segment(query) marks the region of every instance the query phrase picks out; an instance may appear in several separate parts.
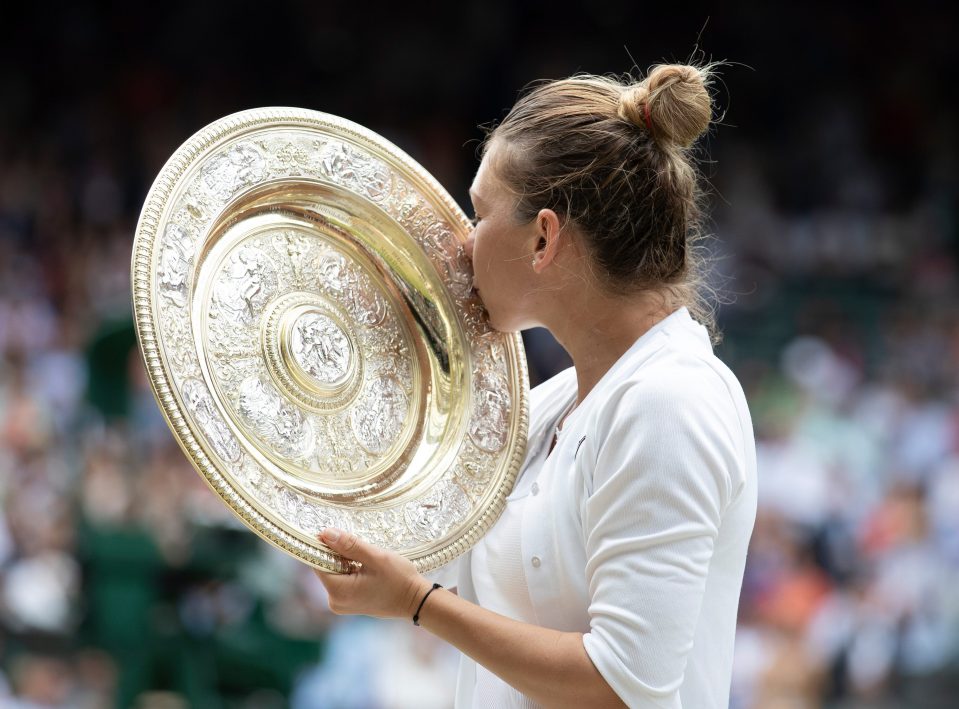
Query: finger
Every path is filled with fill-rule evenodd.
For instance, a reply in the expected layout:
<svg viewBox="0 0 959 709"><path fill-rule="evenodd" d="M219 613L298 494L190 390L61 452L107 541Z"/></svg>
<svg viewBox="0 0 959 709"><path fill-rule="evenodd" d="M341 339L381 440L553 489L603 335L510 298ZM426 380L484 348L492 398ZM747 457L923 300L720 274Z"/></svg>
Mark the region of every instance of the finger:
<svg viewBox="0 0 959 709"><path fill-rule="evenodd" d="M319 570L314 570L329 595L335 595L342 592L354 583L354 578L348 575L331 573Z"/></svg>
<svg viewBox="0 0 959 709"><path fill-rule="evenodd" d="M366 564L372 561L376 555L377 548L360 539L356 534L333 527L327 527L322 531L320 538L330 549L347 558Z"/></svg>
<svg viewBox="0 0 959 709"><path fill-rule="evenodd" d="M352 588L356 577L322 572L316 572L326 591L328 605L330 610L338 615L356 612L354 607L355 595L355 588Z"/></svg>

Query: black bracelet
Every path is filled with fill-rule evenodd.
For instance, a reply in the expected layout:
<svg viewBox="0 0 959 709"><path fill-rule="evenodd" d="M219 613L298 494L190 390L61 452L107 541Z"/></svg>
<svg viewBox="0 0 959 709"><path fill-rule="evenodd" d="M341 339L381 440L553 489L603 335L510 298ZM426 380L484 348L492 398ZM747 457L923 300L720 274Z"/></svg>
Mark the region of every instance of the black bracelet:
<svg viewBox="0 0 959 709"><path fill-rule="evenodd" d="M419 605L412 619L414 625L419 627L419 615L427 599L432 592L437 589L443 587L438 583L434 583L431 589L427 591Z"/></svg>

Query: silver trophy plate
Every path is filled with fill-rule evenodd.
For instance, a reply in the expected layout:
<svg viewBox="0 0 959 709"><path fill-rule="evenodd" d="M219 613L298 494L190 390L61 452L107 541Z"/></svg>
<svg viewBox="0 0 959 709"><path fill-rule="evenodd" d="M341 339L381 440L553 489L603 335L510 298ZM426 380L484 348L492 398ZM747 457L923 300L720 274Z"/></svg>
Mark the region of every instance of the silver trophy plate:
<svg viewBox="0 0 959 709"><path fill-rule="evenodd" d="M408 156L378 135L339 117L302 109L268 108L241 112L216 121L189 139L168 161L149 192L138 223L132 261L133 300L138 339L154 393L176 439L199 473L245 524L274 545L316 567L335 572L347 571L346 562L319 542L316 535L326 526L337 526L406 556L423 572L448 562L472 546L499 516L525 453L529 384L520 336L493 331L471 286L473 278L463 245L471 226L442 186Z"/></svg>

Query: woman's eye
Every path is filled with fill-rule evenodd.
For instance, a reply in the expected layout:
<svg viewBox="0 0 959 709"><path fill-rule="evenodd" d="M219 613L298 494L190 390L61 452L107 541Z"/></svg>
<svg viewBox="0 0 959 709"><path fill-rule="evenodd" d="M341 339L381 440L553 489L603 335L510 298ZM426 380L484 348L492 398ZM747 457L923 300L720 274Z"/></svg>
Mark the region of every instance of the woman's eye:
<svg viewBox="0 0 959 709"><path fill-rule="evenodd" d="M474 217L470 218L470 222L474 228L475 227L476 227L481 219L481 218L477 216L472 216Z"/></svg>

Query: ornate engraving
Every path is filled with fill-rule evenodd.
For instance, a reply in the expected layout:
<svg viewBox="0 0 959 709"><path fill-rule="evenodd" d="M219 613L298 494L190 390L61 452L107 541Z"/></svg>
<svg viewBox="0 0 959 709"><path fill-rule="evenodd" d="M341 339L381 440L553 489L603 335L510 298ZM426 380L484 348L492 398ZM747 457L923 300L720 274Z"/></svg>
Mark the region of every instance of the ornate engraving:
<svg viewBox="0 0 959 709"><path fill-rule="evenodd" d="M334 252L325 254L320 258L317 268L323 288L335 298L344 304L348 313L357 322L368 327L372 327L382 324L390 314L388 305L366 274L351 264L342 254Z"/></svg>
<svg viewBox="0 0 959 709"><path fill-rule="evenodd" d="M388 548L403 548L417 541L407 532L403 511L395 508L364 511L358 518L365 536L371 543Z"/></svg>
<svg viewBox="0 0 959 709"><path fill-rule="evenodd" d="M444 277L444 281L456 298L466 298L471 295L473 274L471 263L466 254L463 246L455 236L449 223L443 220L426 224L421 239L422 245Z"/></svg>
<svg viewBox="0 0 959 709"><path fill-rule="evenodd" d="M262 333L262 352L269 375L275 380L284 394L306 410L323 413L336 412L353 402L362 384L365 359L354 342L355 332L347 332L341 329L347 321L342 311L324 298L302 291L295 291L281 296L269 305L263 318ZM313 331L308 327L297 333L296 322L307 327L311 321L302 319L305 315L320 316L335 328L325 336L322 330ZM253 352L260 353L259 349L253 348Z"/></svg>
<svg viewBox="0 0 959 709"><path fill-rule="evenodd" d="M266 177L266 163L261 154L249 144L240 143L214 157L201 171L201 183L204 190L215 199L223 201L229 198L241 188L258 183Z"/></svg>
<svg viewBox="0 0 959 709"><path fill-rule="evenodd" d="M241 459L238 465L232 469L235 478L241 484L243 488L250 492L255 488L261 484L266 477L262 469L256 461L248 455L244 454Z"/></svg>
<svg viewBox="0 0 959 709"><path fill-rule="evenodd" d="M407 504L404 510L406 525L413 536L422 541L435 541L440 539L459 521L468 513L470 506L469 498L458 485L445 480L423 498Z"/></svg>
<svg viewBox="0 0 959 709"><path fill-rule="evenodd" d="M329 177L341 185L351 188L357 187L358 183L357 165L360 160L359 154L351 147L339 141L331 141L322 149L320 160L321 170Z"/></svg>
<svg viewBox="0 0 959 709"><path fill-rule="evenodd" d="M366 195L375 202L382 202L390 196L392 185L392 173L386 165L378 160L371 160L364 170L361 173L361 181L365 187Z"/></svg>
<svg viewBox="0 0 959 709"><path fill-rule="evenodd" d="M181 307L185 306L187 302L187 286L190 267L194 251L194 243L186 229L176 223L171 223L166 228L158 266L158 283L161 294L176 306Z"/></svg>
<svg viewBox="0 0 959 709"><path fill-rule="evenodd" d="M322 517L314 504L307 500L302 500L296 509L294 522L295 526L304 532L311 535L315 535L321 532L324 526Z"/></svg>
<svg viewBox="0 0 959 709"><path fill-rule="evenodd" d="M313 537L328 527L335 527L349 529L353 524L351 519L333 508L316 504L299 495L295 515L288 521L303 532Z"/></svg>
<svg viewBox="0 0 959 709"><path fill-rule="evenodd" d="M351 418L352 429L357 440L363 448L372 453L378 454L387 450L403 428L408 413L410 401L402 385L392 377L379 377L371 382L363 398L365 405L354 409Z"/></svg>
<svg viewBox="0 0 959 709"><path fill-rule="evenodd" d="M258 339L254 327L242 327L220 316L215 311L210 313L208 335L206 339L206 351L207 359L212 361L213 365L211 372L220 378L236 387L253 372L262 370L261 359L256 355ZM234 378L242 374L239 379Z"/></svg>
<svg viewBox="0 0 959 709"><path fill-rule="evenodd" d="M458 298L467 298L471 295L473 286L473 276L472 265L462 245L451 240L444 249L441 264L447 284L451 292Z"/></svg>
<svg viewBox="0 0 959 709"><path fill-rule="evenodd" d="M323 384L335 384L341 382L349 371L353 358L353 348L347 336L331 318L319 312L308 312L299 316L293 324L291 334L291 349L294 359L302 369Z"/></svg>
<svg viewBox="0 0 959 709"><path fill-rule="evenodd" d="M215 408L205 384L197 379L188 379L183 385L181 392L188 410L218 456L225 461L232 463L239 460L241 453L239 444L226 424Z"/></svg>
<svg viewBox="0 0 959 709"><path fill-rule="evenodd" d="M507 365L506 359L507 355L501 339L493 330L475 338L472 350L474 360L479 370L493 372L502 371Z"/></svg>
<svg viewBox="0 0 959 709"><path fill-rule="evenodd" d="M461 462L454 467L452 478L455 483L461 487L473 503L478 502L488 491L492 473L491 467L488 463L488 457L484 455L478 455L479 451L475 450L465 451L461 457Z"/></svg>
<svg viewBox="0 0 959 709"><path fill-rule="evenodd" d="M309 148L300 142L287 142L273 152L277 161L284 168L286 173L292 175L302 175L308 173L312 170L312 161L310 155Z"/></svg>
<svg viewBox="0 0 959 709"><path fill-rule="evenodd" d="M278 511L282 518L291 522L296 520L298 508L303 504L303 499L301 495L288 487L283 486L279 486L274 496Z"/></svg>
<svg viewBox="0 0 959 709"><path fill-rule="evenodd" d="M408 228L421 245L428 243L425 234L426 230L435 222L437 218L434 209L424 205L419 205L418 209L412 213L408 221Z"/></svg>
<svg viewBox="0 0 959 709"><path fill-rule="evenodd" d="M382 324L387 317L389 309L384 299L372 288L349 288L347 307L350 314L357 322L368 327L372 327Z"/></svg>
<svg viewBox="0 0 959 709"><path fill-rule="evenodd" d="M509 430L509 415L510 399L508 386L505 380L493 373L483 372L476 377L474 385L474 413L469 426L469 435L478 448L491 453L499 451L506 443Z"/></svg>
<svg viewBox="0 0 959 709"><path fill-rule="evenodd" d="M401 342L392 340L382 345L383 359L382 372L401 382L411 382L413 374L412 371L412 359L406 346Z"/></svg>
<svg viewBox="0 0 959 709"><path fill-rule="evenodd" d="M271 259L260 250L252 246L244 246L231 256L227 268L214 288L214 300L220 311L238 323L249 324L254 323L265 305L274 296L277 286L276 268Z"/></svg>
<svg viewBox="0 0 959 709"><path fill-rule="evenodd" d="M367 469L374 459L368 452L355 446L350 420L349 412L341 412L338 416L325 419L326 433L322 439L323 449L318 448L317 457L317 464L328 470L333 477L340 479L353 477L357 472Z"/></svg>
<svg viewBox="0 0 959 709"><path fill-rule="evenodd" d="M188 351L178 351L169 357L170 364L175 367L174 374L174 378L179 385L188 379L201 377L202 375L195 353Z"/></svg>
<svg viewBox="0 0 959 709"><path fill-rule="evenodd" d="M308 288L315 278L315 274L311 272L311 263L315 255L313 240L300 233L291 231L278 233L269 241L280 261L281 269L286 273L286 279L293 288L302 289Z"/></svg>
<svg viewBox="0 0 959 709"><path fill-rule="evenodd" d="M260 378L251 378L243 382L239 388L239 398L237 404L237 409L246 425L281 454L290 458L298 459L309 456L313 448L314 432L311 423L297 408L287 403L279 394L270 382Z"/></svg>
<svg viewBox="0 0 959 709"><path fill-rule="evenodd" d="M343 255L337 252L324 254L318 265L318 270L322 288L335 296L341 295L355 289L357 285L357 274Z"/></svg>
<svg viewBox="0 0 959 709"><path fill-rule="evenodd" d="M275 494L277 490L277 481L272 477L268 476L264 476L260 483L253 488L251 492L255 499L259 501L267 509L275 509Z"/></svg>
<svg viewBox="0 0 959 709"><path fill-rule="evenodd" d="M474 339L487 335L491 332L491 328L489 324L488 314L480 302L478 298L473 297L465 301L463 309L461 313L463 324L467 331Z"/></svg>

